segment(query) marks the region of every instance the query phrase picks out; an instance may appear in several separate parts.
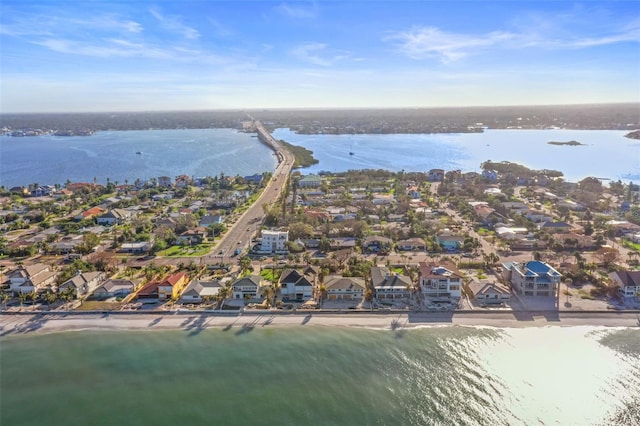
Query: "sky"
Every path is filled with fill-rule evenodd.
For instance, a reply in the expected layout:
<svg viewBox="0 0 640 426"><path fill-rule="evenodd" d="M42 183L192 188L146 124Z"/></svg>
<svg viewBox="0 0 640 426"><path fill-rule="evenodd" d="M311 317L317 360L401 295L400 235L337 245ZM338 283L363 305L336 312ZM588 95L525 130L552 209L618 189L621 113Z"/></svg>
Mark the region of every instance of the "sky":
<svg viewBox="0 0 640 426"><path fill-rule="evenodd" d="M241 1L192 0L60 1L1 0L0 5L0 112L43 112L138 111L267 108L354 108L528 105L640 102L640 3L636 1L428 1Z"/></svg>

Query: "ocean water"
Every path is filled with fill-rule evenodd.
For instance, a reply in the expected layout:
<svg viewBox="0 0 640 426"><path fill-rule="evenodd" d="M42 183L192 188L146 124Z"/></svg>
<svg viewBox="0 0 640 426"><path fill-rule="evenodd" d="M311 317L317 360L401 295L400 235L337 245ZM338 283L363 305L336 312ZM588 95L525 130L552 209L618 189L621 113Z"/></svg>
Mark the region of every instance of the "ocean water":
<svg viewBox="0 0 640 426"><path fill-rule="evenodd" d="M294 425L640 425L640 329L609 329L589 327L562 327L507 329L441 327L394 331L299 326L286 328L220 329L181 331L84 331L45 335L6 336L0 343L0 423L4 425L146 425L151 424Z"/></svg>
<svg viewBox="0 0 640 426"><path fill-rule="evenodd" d="M107 180L132 183L137 179L147 179L160 176L175 177L182 174L195 177L213 176L221 173L244 176L274 170L277 164L273 151L248 134L229 129L185 129L181 130L114 131L99 132L88 137L65 137L47 136L18 138L5 136L0 136L0 184L9 187L34 183L45 184L65 183L67 179L76 182L91 182L95 178L104 185ZM137 155L138 150L144 154Z"/></svg>
<svg viewBox="0 0 640 426"><path fill-rule="evenodd" d="M447 134L318 135L299 135L287 129L276 129L274 137L312 150L319 163L305 170L305 173L316 173L323 170L337 172L353 169L386 169L394 171L427 171L432 168L442 168L446 170L480 171L481 163L488 160L516 162L535 169L552 169L562 171L568 181L576 181L588 176L628 180L640 180L640 141L625 138L626 131L600 130L566 130L560 129L538 130L487 130L483 133ZM549 145L549 141L566 142L576 140L586 145L582 146L563 146Z"/></svg>

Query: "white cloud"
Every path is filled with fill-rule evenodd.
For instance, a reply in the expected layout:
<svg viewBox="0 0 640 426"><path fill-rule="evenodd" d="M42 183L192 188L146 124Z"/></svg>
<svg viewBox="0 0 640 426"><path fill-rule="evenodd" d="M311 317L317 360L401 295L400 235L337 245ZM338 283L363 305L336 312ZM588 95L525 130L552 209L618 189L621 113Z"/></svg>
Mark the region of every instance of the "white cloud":
<svg viewBox="0 0 640 426"><path fill-rule="evenodd" d="M140 23L129 19L124 19L114 14L93 15L88 18L84 16L80 17L71 15L54 15L56 14L44 15L40 14L34 15L29 15L19 14L11 17L10 23L0 24L0 33L13 36L52 36L56 34L72 34L89 30L93 32L97 30L102 31L115 31L127 33L142 33L144 28Z"/></svg>
<svg viewBox="0 0 640 426"><path fill-rule="evenodd" d="M200 37L200 33L195 29L184 24L181 17L176 15L163 15L159 10L155 9L150 9L150 13L156 18L163 28L169 31L177 33L188 39L197 39Z"/></svg>
<svg viewBox="0 0 640 426"><path fill-rule="evenodd" d="M323 43L312 42L310 43L306 43L298 46L291 51L291 54L299 60L305 62L315 65L326 67L330 66L339 61L350 58L350 54L346 52L329 49L327 45Z"/></svg>
<svg viewBox="0 0 640 426"><path fill-rule="evenodd" d="M469 35L446 32L434 27L416 27L409 30L397 33L386 38L386 40L397 41L399 51L410 58L417 59L434 58L446 63L460 59L480 49L502 44L514 38L514 34L506 32L493 32L482 35Z"/></svg>
<svg viewBox="0 0 640 426"><path fill-rule="evenodd" d="M290 18L301 19L308 19L315 18L318 13L318 9L317 4L314 2L309 5L305 6L305 5L296 4L295 6L285 3L278 5L275 9L281 14Z"/></svg>
<svg viewBox="0 0 640 426"><path fill-rule="evenodd" d="M216 20L210 18L209 21L215 34L219 37L225 38L228 37L233 36L235 33L232 29Z"/></svg>
<svg viewBox="0 0 640 426"><path fill-rule="evenodd" d="M435 59L445 63L449 63L471 55L482 53L489 49L517 49L525 47L535 47L549 49L576 49L607 45L625 42L640 42L640 24L635 20L621 31L592 37L570 36L565 33L561 36L554 35L550 25L547 25L548 31L544 34L537 30L516 32L506 31L495 31L483 34L468 34L447 32L435 27L414 27L408 30L394 33L388 36L383 40L395 42L400 53L412 59Z"/></svg>

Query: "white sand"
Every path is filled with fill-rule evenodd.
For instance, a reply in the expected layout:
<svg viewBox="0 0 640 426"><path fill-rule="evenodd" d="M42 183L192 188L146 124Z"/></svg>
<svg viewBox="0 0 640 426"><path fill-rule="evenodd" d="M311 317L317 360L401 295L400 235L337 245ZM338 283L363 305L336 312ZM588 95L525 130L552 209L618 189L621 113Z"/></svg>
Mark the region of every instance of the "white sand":
<svg viewBox="0 0 640 426"><path fill-rule="evenodd" d="M530 313L494 312L472 313L429 313L377 314L361 313L325 314L316 312L291 314L272 313L266 312L246 313L236 316L182 312L178 314L174 313L124 314L44 314L40 315L18 314L0 314L0 335L32 333L48 333L77 330L139 330L213 328L240 328L244 327L257 328L279 326L320 326L388 329L411 328L429 326L452 326L527 327L562 326L596 326L639 327L639 314L627 312L574 313Z"/></svg>

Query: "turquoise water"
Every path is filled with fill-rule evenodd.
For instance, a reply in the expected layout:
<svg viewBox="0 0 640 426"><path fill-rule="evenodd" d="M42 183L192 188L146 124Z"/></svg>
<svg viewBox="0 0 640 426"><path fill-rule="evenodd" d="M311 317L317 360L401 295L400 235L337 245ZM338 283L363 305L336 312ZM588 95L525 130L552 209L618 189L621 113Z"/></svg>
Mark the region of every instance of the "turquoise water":
<svg viewBox="0 0 640 426"><path fill-rule="evenodd" d="M99 132L88 137L63 137L47 136L18 138L5 136L0 137L0 184L8 187L33 183L46 184L65 183L68 178L74 182L91 182L95 177L99 183L105 184L107 180L132 183L137 179L148 179L160 176L175 177L182 174L195 177L213 176L221 173L244 176L275 170L277 160L270 149L249 134L238 132L232 129L185 129L181 130L116 131ZM136 155L139 150L143 155Z"/></svg>
<svg viewBox="0 0 640 426"><path fill-rule="evenodd" d="M516 162L535 169L553 169L562 171L568 181L576 181L588 176L637 181L640 177L640 141L624 138L626 131L600 130L565 130L559 129L537 130L488 130L483 133L449 134L316 135L298 135L288 129L277 129L274 133L275 137L312 150L319 163L305 170L305 173L324 171L337 172L353 169L385 169L395 171L427 171L432 168L441 168L448 170L479 171L481 163L488 160ZM565 141L579 140L584 146L563 146L549 145L549 141Z"/></svg>
<svg viewBox="0 0 640 426"><path fill-rule="evenodd" d="M600 329L591 327L503 329L448 327L392 331L310 327L188 331L152 331L74 332L46 335L9 336L1 340L0 424L7 425L217 424L222 425L377 425L542 424L547 425L636 424L640 422L640 329Z"/></svg>

